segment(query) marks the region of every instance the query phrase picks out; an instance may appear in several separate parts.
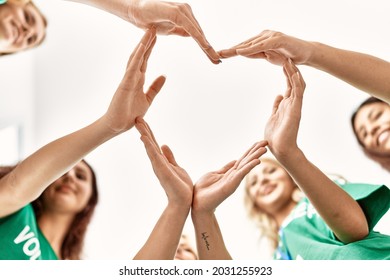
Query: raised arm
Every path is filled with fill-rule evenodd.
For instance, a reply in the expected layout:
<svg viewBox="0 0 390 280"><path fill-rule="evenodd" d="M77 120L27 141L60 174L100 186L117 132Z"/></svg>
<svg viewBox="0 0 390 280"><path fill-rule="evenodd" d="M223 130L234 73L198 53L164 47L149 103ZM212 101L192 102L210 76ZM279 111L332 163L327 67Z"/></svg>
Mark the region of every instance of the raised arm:
<svg viewBox="0 0 390 280"><path fill-rule="evenodd" d="M149 126L142 118L138 118L136 126L141 135L141 139L143 142L154 171L161 185L165 191L168 199L168 204L160 217L148 239L144 245L133 259L150 259L155 260L159 259L168 260L173 260L179 243L183 228L191 207L193 192L193 184L191 179L185 170L178 165L170 148L164 145L160 148Z"/></svg>
<svg viewBox="0 0 390 280"><path fill-rule="evenodd" d="M251 169L260 163L259 157L266 152L265 145L267 145L267 141L263 141L254 144L239 160L230 162L218 171L211 172L206 174L200 178L194 187L194 195L191 214L195 229L197 248L200 259L217 260L232 259L224 243L222 234L219 227L218 222L214 213L217 207L237 189L244 177L248 174Z"/></svg>
<svg viewBox="0 0 390 280"><path fill-rule="evenodd" d="M90 152L106 141L128 130L134 126L136 117L142 116L146 113L154 98L164 84L165 78L161 77L157 78L145 94L143 90L147 62L154 45L156 38L155 30L148 30L130 57L125 74L105 114L90 125L54 141L41 148L19 164L12 172L0 180L0 218L10 214L37 198L45 189L51 183L69 170Z"/></svg>
<svg viewBox="0 0 390 280"><path fill-rule="evenodd" d="M359 240L365 237L368 233L368 225L364 214L359 204L306 158L304 154L297 145L297 138L300 120L305 83L298 69L290 60L283 65L284 72L287 78L287 89L284 96L278 96L275 101L271 116L266 126L265 133L265 138L269 143L269 147L271 151L292 177L298 185L304 192L318 212L335 234L341 241L347 243Z"/></svg>
<svg viewBox="0 0 390 280"><path fill-rule="evenodd" d="M158 34L186 36L191 36L195 40L211 61L212 63L217 64L221 62L219 56L208 42L204 34L189 5L185 3L179 3L154 0L68 0L70 1L82 3L92 6L116 15L140 28L145 29L151 28L152 26L156 27Z"/></svg>
<svg viewBox="0 0 390 280"><path fill-rule="evenodd" d="M301 64L313 67L326 72L350 84L355 87L368 93L390 104L390 63L382 59L367 54L335 48L321 43L302 40L279 32L266 30L254 37L234 47L218 52L222 58L240 55L252 58L262 58L266 59L272 63L281 65L283 62L273 55L275 52L289 58L296 64Z"/></svg>

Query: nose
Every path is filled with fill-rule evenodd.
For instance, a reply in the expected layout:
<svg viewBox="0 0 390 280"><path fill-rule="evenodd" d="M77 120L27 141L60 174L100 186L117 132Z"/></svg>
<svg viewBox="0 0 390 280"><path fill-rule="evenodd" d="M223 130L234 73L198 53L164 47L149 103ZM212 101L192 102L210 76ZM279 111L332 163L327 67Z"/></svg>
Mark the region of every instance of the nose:
<svg viewBox="0 0 390 280"><path fill-rule="evenodd" d="M375 135L380 128L380 126L377 122L374 122L367 124L367 133L371 136Z"/></svg>
<svg viewBox="0 0 390 280"><path fill-rule="evenodd" d="M260 181L260 185L261 185L265 184L269 182L269 179L267 174L263 174L263 175Z"/></svg>
<svg viewBox="0 0 390 280"><path fill-rule="evenodd" d="M71 180L72 182L75 178L75 173L74 169L72 169L70 170L63 175L63 179L66 181Z"/></svg>

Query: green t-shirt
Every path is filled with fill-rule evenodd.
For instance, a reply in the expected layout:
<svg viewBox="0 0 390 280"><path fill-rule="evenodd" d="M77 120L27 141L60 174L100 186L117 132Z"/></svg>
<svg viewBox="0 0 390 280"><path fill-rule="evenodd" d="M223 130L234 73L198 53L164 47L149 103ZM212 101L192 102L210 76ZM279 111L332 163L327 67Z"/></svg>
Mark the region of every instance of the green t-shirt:
<svg viewBox="0 0 390 280"><path fill-rule="evenodd" d="M6 217L0 219L0 259L5 260L57 260L57 257L51 246L39 228L36 219L31 203L18 211Z"/></svg>
<svg viewBox="0 0 390 280"><path fill-rule="evenodd" d="M387 211L390 207L390 191L388 187L384 186L361 184L352 184L348 183L340 186L359 203L363 210L367 219L370 231L367 237L362 240L346 244L343 243L337 239L332 231L327 225L307 198L303 198L294 209L282 225L279 231L279 244L274 254L274 258L288 260L295 259L324 260L390 260L390 236L372 230L376 224Z"/></svg>
<svg viewBox="0 0 390 280"><path fill-rule="evenodd" d="M4 4L8 1L6 0L0 0L0 5L3 4Z"/></svg>

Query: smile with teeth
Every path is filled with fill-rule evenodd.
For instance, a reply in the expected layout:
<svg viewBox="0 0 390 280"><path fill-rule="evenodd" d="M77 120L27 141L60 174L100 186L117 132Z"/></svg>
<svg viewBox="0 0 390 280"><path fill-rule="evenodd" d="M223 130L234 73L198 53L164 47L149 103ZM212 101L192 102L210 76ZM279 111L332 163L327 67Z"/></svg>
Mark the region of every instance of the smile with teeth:
<svg viewBox="0 0 390 280"><path fill-rule="evenodd" d="M276 185L274 184L268 184L263 186L259 189L259 193L263 196L269 195L269 194L273 192L276 187Z"/></svg>
<svg viewBox="0 0 390 280"><path fill-rule="evenodd" d="M377 140L377 145L380 146L388 140L390 136L390 129L388 129L383 131L378 135Z"/></svg>

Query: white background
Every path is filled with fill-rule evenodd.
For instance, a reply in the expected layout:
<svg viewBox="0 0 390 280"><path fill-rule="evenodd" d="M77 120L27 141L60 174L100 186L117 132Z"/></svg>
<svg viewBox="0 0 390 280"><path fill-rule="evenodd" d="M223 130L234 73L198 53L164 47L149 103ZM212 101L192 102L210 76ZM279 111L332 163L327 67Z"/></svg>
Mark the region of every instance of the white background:
<svg viewBox="0 0 390 280"><path fill-rule="evenodd" d="M47 38L43 45L34 50L0 59L0 126L17 123L23 126L23 158L46 143L89 124L104 113L122 77L129 56L142 36L143 31L117 17L81 4L58 0L36 2L48 19ZM159 36L148 65L146 86L160 74L167 75L167 81L145 118L152 128L160 144L168 144L174 152L178 163L188 171L194 181L207 172L218 169L233 159L237 158L253 143L261 138L275 95L284 93L285 79L281 68L262 60L250 60L239 56L225 61L219 65L213 65L191 38ZM280 0L202 1L188 0L209 41L216 50L227 48L251 37L266 29L276 30L303 39L322 42L337 47L371 54L389 61L390 37L388 33L390 2L377 0L316 1L306 0L284 1ZM166 204L166 197L153 172L137 131L134 129L101 146L87 157L98 176L100 199L96 214L88 232L85 251L85 259L131 259L144 243ZM368 95L325 73L305 66L299 66L307 85L299 139L299 144L309 159L325 172L341 174L351 181L389 184L388 173L363 156L350 127L350 114ZM264 258L265 250L259 247L258 234L252 222L247 218L243 204L243 185L217 209L217 216L229 251L236 260ZM390 219L388 214L377 228L390 234ZM189 218L185 231L192 235L193 229Z"/></svg>

